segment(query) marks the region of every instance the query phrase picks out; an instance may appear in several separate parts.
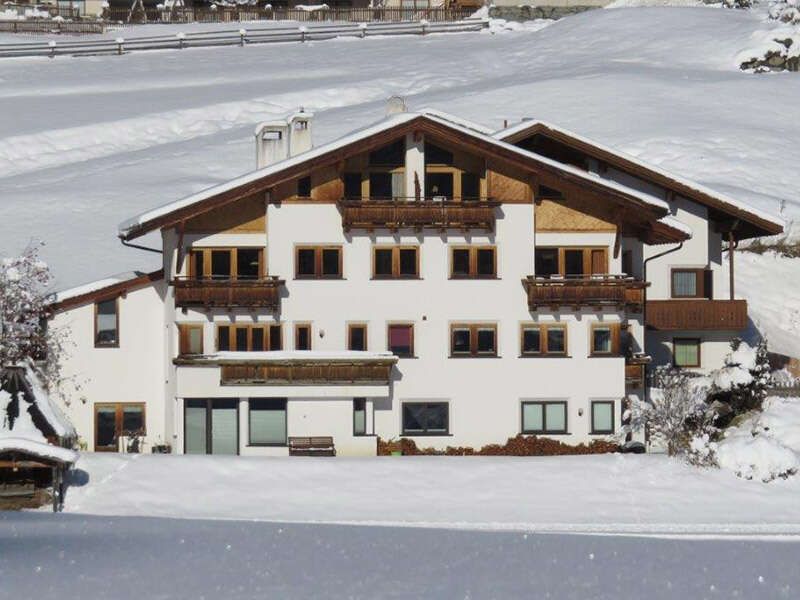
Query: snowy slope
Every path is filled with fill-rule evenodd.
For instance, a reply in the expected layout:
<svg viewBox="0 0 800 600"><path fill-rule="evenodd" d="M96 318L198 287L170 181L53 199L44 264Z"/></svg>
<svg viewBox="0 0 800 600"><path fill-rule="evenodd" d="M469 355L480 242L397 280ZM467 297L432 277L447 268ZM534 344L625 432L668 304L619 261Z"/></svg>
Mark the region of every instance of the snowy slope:
<svg viewBox="0 0 800 600"><path fill-rule="evenodd" d="M78 485L69 488L64 511L89 514L188 518L350 523L499 530L567 532L733 534L800 534L800 477L768 484L743 480L724 470L701 470L664 456L613 455L523 458L511 457L435 457L307 459L157 455L118 455L83 453L76 466Z"/></svg>
<svg viewBox="0 0 800 600"><path fill-rule="evenodd" d="M115 238L116 224L131 216L251 170L254 162L251 133L255 123L303 105L317 114L315 137L321 143L382 117L384 99L393 94L404 95L412 108L431 106L480 122L493 129L527 116L548 120L791 220L800 215L800 179L796 175L800 121L792 118L800 92L800 78L791 73L760 76L740 72L734 57L751 43L753 31L766 27L758 13L705 8L642 8L594 11L564 19L541 30L374 39L141 53L109 57L7 60L0 62L0 191L2 210L0 253L16 252L33 236L49 242L44 256L54 267L60 289L124 270L157 268L155 256L121 247ZM800 343L781 348L784 352L800 354ZM792 262L780 280L798 271Z"/></svg>

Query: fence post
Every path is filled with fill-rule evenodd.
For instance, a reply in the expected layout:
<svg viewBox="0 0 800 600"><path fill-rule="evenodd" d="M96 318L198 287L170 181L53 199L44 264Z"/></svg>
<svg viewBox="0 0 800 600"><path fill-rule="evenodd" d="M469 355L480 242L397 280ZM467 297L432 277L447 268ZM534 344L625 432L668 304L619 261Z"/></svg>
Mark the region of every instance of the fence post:
<svg viewBox="0 0 800 600"><path fill-rule="evenodd" d="M240 40L240 44L243 48L246 42L246 36L247 32L244 28L239 30Z"/></svg>
<svg viewBox="0 0 800 600"><path fill-rule="evenodd" d="M117 54L120 55L124 52L123 51L124 38L118 38L116 39L117 47Z"/></svg>
<svg viewBox="0 0 800 600"><path fill-rule="evenodd" d="M302 25L299 29L301 36L300 42L305 42L305 37L307 30L307 28L303 26Z"/></svg>
<svg viewBox="0 0 800 600"><path fill-rule="evenodd" d="M177 32L176 36L179 42L179 49L183 49L184 48L184 44L185 34L182 32Z"/></svg>
<svg viewBox="0 0 800 600"><path fill-rule="evenodd" d="M358 26L361 31L361 37L364 38L367 36L367 28L368 26L366 22L361 22Z"/></svg>
<svg viewBox="0 0 800 600"><path fill-rule="evenodd" d="M50 58L54 58L56 53L56 41L52 40L47 44L50 48L50 52L49 56Z"/></svg>
<svg viewBox="0 0 800 600"><path fill-rule="evenodd" d="M426 32L426 27L429 23L426 19L422 19L420 20L421 30L422 28L421 35L425 36Z"/></svg>

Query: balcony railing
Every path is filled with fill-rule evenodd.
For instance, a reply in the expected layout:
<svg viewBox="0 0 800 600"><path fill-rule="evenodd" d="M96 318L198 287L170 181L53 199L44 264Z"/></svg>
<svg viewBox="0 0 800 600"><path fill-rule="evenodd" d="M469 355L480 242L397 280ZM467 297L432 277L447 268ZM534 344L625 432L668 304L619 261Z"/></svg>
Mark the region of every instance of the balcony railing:
<svg viewBox="0 0 800 600"><path fill-rule="evenodd" d="M299 361L229 364L221 364L221 385L228 385L388 385L392 368L397 359L333 362L310 359L306 361Z"/></svg>
<svg viewBox="0 0 800 600"><path fill-rule="evenodd" d="M529 308L533 311L541 307L549 307L555 310L562 306L577 308L586 307L613 306L635 312L641 312L644 300L644 291L648 284L640 280L621 275L594 275L590 276L552 276L548 278L529 276L522 282L527 291Z"/></svg>
<svg viewBox="0 0 800 600"><path fill-rule="evenodd" d="M646 308L646 325L652 329L666 331L693 330L722 330L737 331L747 328L747 302L743 300L718 300L698 299L682 300L648 300Z"/></svg>
<svg viewBox="0 0 800 600"><path fill-rule="evenodd" d="M277 277L270 277L259 279L245 280L197 279L180 277L173 280L176 306L182 307L193 306L216 307L252 307L265 308L272 311L280 310L280 287L284 285L285 281Z"/></svg>
<svg viewBox="0 0 800 600"><path fill-rule="evenodd" d="M397 198L393 199L343 199L339 201L344 231L359 229L373 230L380 228L395 230L403 228L426 229L480 229L493 232L496 219L495 210L501 203L490 199L470 200L429 198L417 200L413 198Z"/></svg>

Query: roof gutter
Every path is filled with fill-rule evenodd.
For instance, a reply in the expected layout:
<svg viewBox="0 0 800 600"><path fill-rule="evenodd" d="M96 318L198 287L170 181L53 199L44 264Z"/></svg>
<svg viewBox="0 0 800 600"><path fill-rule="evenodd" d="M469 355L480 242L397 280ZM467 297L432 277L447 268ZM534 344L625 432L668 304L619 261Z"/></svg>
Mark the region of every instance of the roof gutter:
<svg viewBox="0 0 800 600"><path fill-rule="evenodd" d="M154 253L163 254L163 250L161 249L147 247L140 245L131 243L127 241L125 237L119 236L120 241L124 246Z"/></svg>

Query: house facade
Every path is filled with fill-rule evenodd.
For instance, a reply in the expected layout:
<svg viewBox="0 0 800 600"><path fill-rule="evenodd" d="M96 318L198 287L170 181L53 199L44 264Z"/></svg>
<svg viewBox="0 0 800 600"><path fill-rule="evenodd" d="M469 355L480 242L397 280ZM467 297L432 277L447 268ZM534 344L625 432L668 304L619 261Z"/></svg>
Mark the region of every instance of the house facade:
<svg viewBox="0 0 800 600"><path fill-rule="evenodd" d="M281 456L289 454L294 439L329 438L338 455L375 455L378 439L412 438L421 446L481 446L521 434L551 436L571 445L619 433L629 397L643 394L648 365L672 363L701 371L720 365L730 339L746 326L746 302L734 298L731 273L722 265L722 248L741 239L780 232L781 222L693 183L656 170L549 124L531 121L497 132L437 111L408 112L396 102L385 119L320 147L312 144L313 115L300 111L256 130L257 171L123 222L118 235L127 244L150 232L161 232L162 270L124 275L60 293L54 305L53 327L69 326L75 348L64 369L83 381L79 396L61 398L88 449Z"/></svg>

